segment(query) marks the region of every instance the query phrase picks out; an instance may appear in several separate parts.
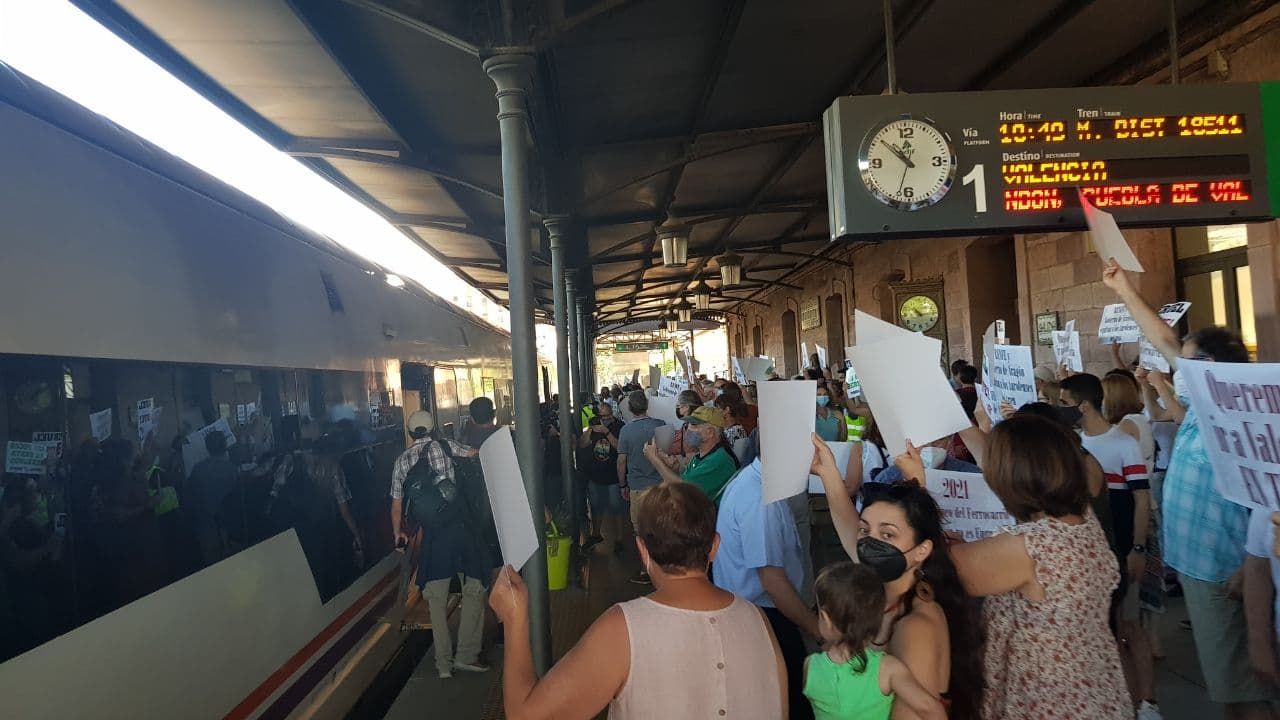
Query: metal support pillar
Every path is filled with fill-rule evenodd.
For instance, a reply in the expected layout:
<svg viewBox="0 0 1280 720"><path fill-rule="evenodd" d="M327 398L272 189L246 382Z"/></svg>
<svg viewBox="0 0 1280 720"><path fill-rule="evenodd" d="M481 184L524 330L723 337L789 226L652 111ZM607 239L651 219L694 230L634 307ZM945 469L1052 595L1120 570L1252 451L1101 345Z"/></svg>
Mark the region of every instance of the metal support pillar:
<svg viewBox="0 0 1280 720"><path fill-rule="evenodd" d="M529 615L531 643L535 671L541 676L550 668L552 656L550 637L549 597L546 560L541 466L540 417L538 398L538 372L534 314L535 308L531 267L533 250L529 217L529 131L526 98L533 58L530 54L513 53L493 56L483 62L483 69L495 83L500 128L504 215L510 312L515 422L515 447L540 547L524 566L522 573L529 590Z"/></svg>
<svg viewBox="0 0 1280 720"><path fill-rule="evenodd" d="M591 334L591 315L586 297L579 296L579 329L582 339L583 365L584 371L584 382L589 391L593 393L598 386L598 381L596 375L594 341Z"/></svg>
<svg viewBox="0 0 1280 720"><path fill-rule="evenodd" d="M552 216L543 220L549 234L552 267L554 302L553 309L556 334L556 362L559 393L558 409L561 431L559 439L560 444L562 496L568 511L566 527L561 530L573 539L578 537L576 512L572 512L574 491L573 441L577 436L577 426L571 400L572 390L570 386L571 364L569 349L568 310L570 301L565 275L563 233L568 220L561 216Z"/></svg>
<svg viewBox="0 0 1280 720"><path fill-rule="evenodd" d="M586 325L585 298L579 295L574 310L577 316L578 346L579 355L578 360L580 364L583 390L589 395L593 395L596 388L592 374L590 361L591 345L586 338L588 333Z"/></svg>
<svg viewBox="0 0 1280 720"><path fill-rule="evenodd" d="M576 282L571 271L565 270L564 274L567 322L567 333L570 349L570 371L572 387L571 405L575 411L581 412L581 399L584 388L580 362L581 354L581 339L578 333L577 301Z"/></svg>
<svg viewBox="0 0 1280 720"><path fill-rule="evenodd" d="M897 94L896 53L896 47L892 0L883 0L883 9L885 32L886 65L887 79L887 94L892 95Z"/></svg>

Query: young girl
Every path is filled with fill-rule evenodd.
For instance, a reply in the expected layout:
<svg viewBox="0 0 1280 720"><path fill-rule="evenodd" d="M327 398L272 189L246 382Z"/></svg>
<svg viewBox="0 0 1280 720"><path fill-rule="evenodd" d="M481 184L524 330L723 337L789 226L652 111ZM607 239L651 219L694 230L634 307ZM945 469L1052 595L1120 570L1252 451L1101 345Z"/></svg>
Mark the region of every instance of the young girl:
<svg viewBox="0 0 1280 720"><path fill-rule="evenodd" d="M880 628L885 599L884 583L869 567L845 561L828 566L818 577L815 586L819 609L819 628L827 650L806 658L804 693L813 706L816 720L841 720L849 717L864 720L889 720L894 702L901 702L923 720L945 720L946 714L940 701L923 688L900 661L871 646Z"/></svg>

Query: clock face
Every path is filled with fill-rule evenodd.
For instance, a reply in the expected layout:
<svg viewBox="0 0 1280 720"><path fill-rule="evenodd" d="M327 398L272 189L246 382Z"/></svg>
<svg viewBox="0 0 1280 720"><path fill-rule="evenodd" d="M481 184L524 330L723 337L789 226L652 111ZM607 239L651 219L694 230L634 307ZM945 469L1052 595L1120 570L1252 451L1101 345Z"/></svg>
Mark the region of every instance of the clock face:
<svg viewBox="0 0 1280 720"><path fill-rule="evenodd" d="M924 332L933 328L939 320L939 307L930 297L919 295L909 298L902 303L899 311L900 321L903 327L916 332Z"/></svg>
<svg viewBox="0 0 1280 720"><path fill-rule="evenodd" d="M948 136L926 119L906 115L873 129L864 142L859 155L859 167L864 184L871 195L881 202L898 210L913 211L931 206L943 198L952 185L956 169L956 159Z"/></svg>

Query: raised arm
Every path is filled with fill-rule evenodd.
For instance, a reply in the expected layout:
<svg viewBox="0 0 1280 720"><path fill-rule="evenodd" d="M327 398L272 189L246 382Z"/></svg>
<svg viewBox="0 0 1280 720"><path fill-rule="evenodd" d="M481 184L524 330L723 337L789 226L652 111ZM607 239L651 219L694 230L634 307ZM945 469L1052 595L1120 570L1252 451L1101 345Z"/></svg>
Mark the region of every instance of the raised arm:
<svg viewBox="0 0 1280 720"><path fill-rule="evenodd" d="M812 436L814 451L810 472L822 480L832 520L843 548L850 559L857 563L857 542L860 536L860 516L852 499L861 486L861 473L860 471L854 485L849 484L849 478L841 478L839 469L831 450L815 432ZM853 464L852 450L849 464ZM854 451L861 447L860 442Z"/></svg>
<svg viewBox="0 0 1280 720"><path fill-rule="evenodd" d="M982 468L986 449L987 437L986 433L976 426L971 426L958 432L965 445L974 459L975 464ZM981 407L980 401L977 407Z"/></svg>
<svg viewBox="0 0 1280 720"><path fill-rule="evenodd" d="M1108 261L1103 273L1103 283L1116 293L1125 306L1147 340L1175 367L1181 352L1181 343L1176 333L1140 295L1134 287L1128 274L1113 258Z"/></svg>
<svg viewBox="0 0 1280 720"><path fill-rule="evenodd" d="M576 645L540 680L535 676L529 636L527 589L517 573L509 565L501 573L490 594L490 604L503 624L505 640L503 678L504 715L511 720L589 720L601 712L618 693L629 674L630 647L625 618L617 606L606 611L586 632Z"/></svg>
<svg viewBox="0 0 1280 720"><path fill-rule="evenodd" d="M953 545L950 551L965 591L972 597L986 597L1025 589L1035 581L1035 563L1028 554L1024 538L1018 535L1002 533L976 541Z"/></svg>

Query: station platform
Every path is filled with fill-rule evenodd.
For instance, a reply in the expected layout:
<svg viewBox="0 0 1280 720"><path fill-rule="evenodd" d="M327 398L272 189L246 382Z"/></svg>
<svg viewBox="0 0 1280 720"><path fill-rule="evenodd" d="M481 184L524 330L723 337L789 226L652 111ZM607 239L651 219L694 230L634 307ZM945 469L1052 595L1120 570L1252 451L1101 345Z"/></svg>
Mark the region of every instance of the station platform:
<svg viewBox="0 0 1280 720"><path fill-rule="evenodd" d="M436 675L433 649L426 653L386 715L386 720L418 720L428 714L447 710L447 717L457 720L497 720L504 717L502 705L502 659L501 636L492 627L486 635L487 660L493 668L487 674L455 673L451 679L441 680ZM573 646L593 621L613 604L633 599L651 591L653 586L633 584L628 580L639 570L639 561L633 544L628 541L621 555L613 554L611 543L601 543L589 552L580 576L580 586L571 583L569 588L551 593L551 609L553 653L557 660Z"/></svg>
<svg viewBox="0 0 1280 720"><path fill-rule="evenodd" d="M502 705L502 648L495 628L487 636L487 659L493 670L481 675L458 673L446 681L436 677L433 649L427 652L385 716L385 720L417 720L433 712L447 711L447 717L459 720L499 720L505 717ZM622 555L614 555L604 542L588 553L581 586L551 593L552 637L554 658L561 658L583 634L588 626L611 605L649 593L653 586L632 584L628 579L640 569L635 547L628 542ZM1221 712L1208 698L1196 656L1191 630L1180 623L1187 618L1181 598L1169 598L1165 613L1159 616L1156 626L1166 657L1156 662L1156 693L1165 720L1201 720ZM820 498L814 504L812 549L817 566L840 559L843 553Z"/></svg>

